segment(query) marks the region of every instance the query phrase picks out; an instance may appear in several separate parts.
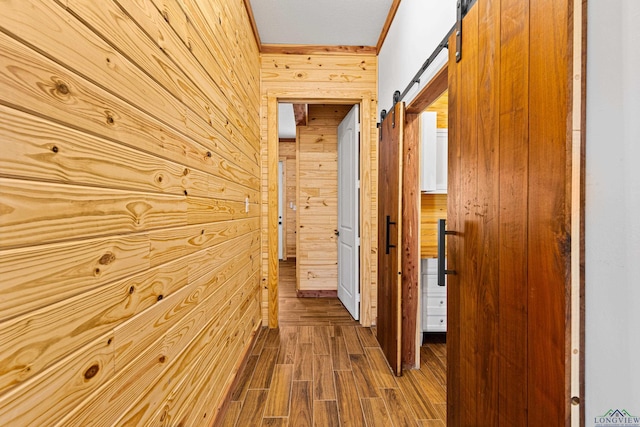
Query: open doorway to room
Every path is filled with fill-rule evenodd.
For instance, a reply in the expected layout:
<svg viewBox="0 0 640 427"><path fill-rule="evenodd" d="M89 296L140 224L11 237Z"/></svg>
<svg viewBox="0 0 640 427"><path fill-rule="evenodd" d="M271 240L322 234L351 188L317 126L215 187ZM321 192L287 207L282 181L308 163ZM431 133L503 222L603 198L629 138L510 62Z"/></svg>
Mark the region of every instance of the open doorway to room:
<svg viewBox="0 0 640 427"><path fill-rule="evenodd" d="M418 316L421 339L420 359L431 367L434 372L446 372L447 301L447 284L446 275L439 274L439 256L445 258L445 240L438 229L439 221L446 221L447 213L448 126L448 90L445 90L431 103L420 113L421 159L420 190L420 312ZM446 386L446 380L443 375L439 380L441 385ZM440 266L446 266L446 257Z"/></svg>
<svg viewBox="0 0 640 427"><path fill-rule="evenodd" d="M288 325L305 323L324 324L356 322L360 317L360 285L359 281L360 259L359 248L360 232L359 191L359 129L360 117L358 104L336 104L278 103L278 211L279 317L281 322Z"/></svg>

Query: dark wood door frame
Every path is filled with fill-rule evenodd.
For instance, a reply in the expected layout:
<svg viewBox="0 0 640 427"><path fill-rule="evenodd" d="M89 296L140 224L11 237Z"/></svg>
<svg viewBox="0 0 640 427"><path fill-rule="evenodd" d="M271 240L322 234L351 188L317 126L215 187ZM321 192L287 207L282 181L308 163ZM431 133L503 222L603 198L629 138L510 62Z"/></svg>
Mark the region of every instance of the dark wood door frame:
<svg viewBox="0 0 640 427"><path fill-rule="evenodd" d="M402 231L403 238L402 247L402 362L404 370L419 367L420 363L421 329L421 314L419 310L419 300L421 295L420 282L420 214L421 210L420 171L421 142L420 123L420 114L446 91L448 86L448 66L446 63L425 86L406 108L403 150L403 176Z"/></svg>

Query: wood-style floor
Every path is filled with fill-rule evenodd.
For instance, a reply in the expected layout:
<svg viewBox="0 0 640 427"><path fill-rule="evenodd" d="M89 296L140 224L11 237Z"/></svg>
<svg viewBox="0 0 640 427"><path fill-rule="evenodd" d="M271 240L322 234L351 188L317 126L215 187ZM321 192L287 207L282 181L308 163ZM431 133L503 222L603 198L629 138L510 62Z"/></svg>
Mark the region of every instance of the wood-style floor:
<svg viewBox="0 0 640 427"><path fill-rule="evenodd" d="M405 371L402 377L393 376L371 329L358 326L336 298L301 299L295 298L295 270L288 262L281 265L280 300L280 329L262 329L236 387L232 392L231 401L222 423L225 426L370 426L446 426L446 344L427 344L421 348L421 366L419 370ZM292 281L294 290L288 287Z"/></svg>

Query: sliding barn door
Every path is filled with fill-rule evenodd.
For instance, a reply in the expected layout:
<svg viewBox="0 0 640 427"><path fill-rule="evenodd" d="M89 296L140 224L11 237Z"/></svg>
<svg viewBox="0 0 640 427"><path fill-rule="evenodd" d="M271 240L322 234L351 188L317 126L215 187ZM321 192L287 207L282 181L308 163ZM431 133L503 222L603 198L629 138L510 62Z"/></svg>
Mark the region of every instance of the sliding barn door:
<svg viewBox="0 0 640 427"><path fill-rule="evenodd" d="M378 287L377 310L377 337L383 351L396 375L401 374L401 256L401 234L402 164L404 121L404 103L397 103L381 123L381 138L379 142L378 213Z"/></svg>
<svg viewBox="0 0 640 427"><path fill-rule="evenodd" d="M568 347L570 237L570 152L568 120L570 116L571 53L569 48L570 6L567 0L477 0L463 20L461 61L456 63L456 35L449 40L449 165L448 210L448 268L457 273L448 277L448 426L566 426L570 410Z"/></svg>

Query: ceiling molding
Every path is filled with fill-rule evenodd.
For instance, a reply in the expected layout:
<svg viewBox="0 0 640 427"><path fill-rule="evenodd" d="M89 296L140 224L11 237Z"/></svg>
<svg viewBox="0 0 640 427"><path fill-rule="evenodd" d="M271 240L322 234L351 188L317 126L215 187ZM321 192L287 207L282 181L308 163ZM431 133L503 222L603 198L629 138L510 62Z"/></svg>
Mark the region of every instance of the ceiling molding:
<svg viewBox="0 0 640 427"><path fill-rule="evenodd" d="M257 44L260 51L262 50L262 45L257 27L252 8L249 0L243 0L243 3L247 12L250 23L252 28L253 34Z"/></svg>
<svg viewBox="0 0 640 427"><path fill-rule="evenodd" d="M388 32L395 16L401 1L402 0L394 0L391 6L387 17L376 46L376 54L378 54L386 38Z"/></svg>
<svg viewBox="0 0 640 427"><path fill-rule="evenodd" d="M260 49L263 54L300 54L304 55L327 54L350 54L377 55L376 46L356 46L334 45L310 45L276 44L262 44Z"/></svg>

